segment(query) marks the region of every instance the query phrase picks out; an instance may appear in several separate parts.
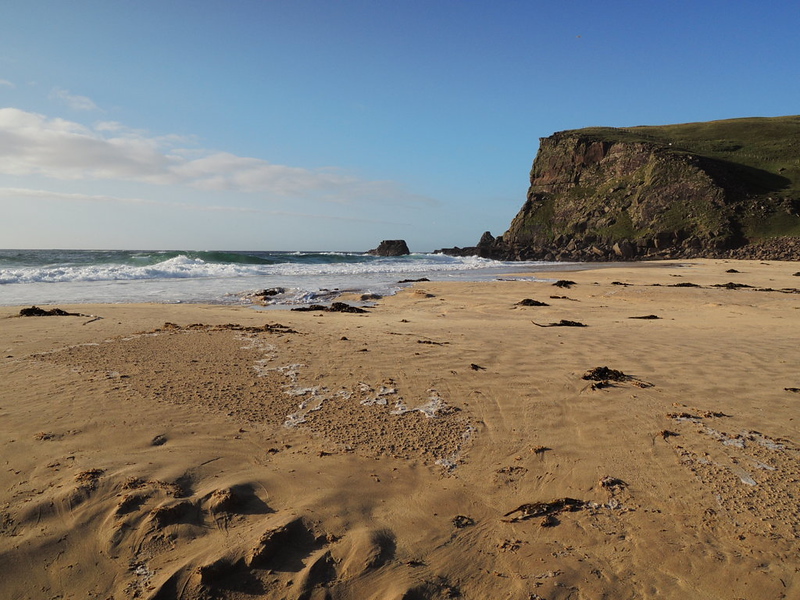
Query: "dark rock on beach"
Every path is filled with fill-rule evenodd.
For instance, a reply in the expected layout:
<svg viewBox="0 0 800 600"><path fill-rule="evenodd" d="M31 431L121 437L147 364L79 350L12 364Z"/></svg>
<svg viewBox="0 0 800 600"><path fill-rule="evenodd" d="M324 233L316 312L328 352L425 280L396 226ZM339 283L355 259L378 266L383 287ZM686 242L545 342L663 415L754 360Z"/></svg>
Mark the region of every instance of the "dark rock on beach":
<svg viewBox="0 0 800 600"><path fill-rule="evenodd" d="M620 370L612 369L606 366L601 367L596 367L587 372L583 375L582 379L586 380L601 381L625 381L630 378Z"/></svg>
<svg viewBox="0 0 800 600"><path fill-rule="evenodd" d="M517 306L538 307L546 307L550 305L548 304L537 300L526 298L516 303Z"/></svg>
<svg viewBox="0 0 800 600"><path fill-rule="evenodd" d="M368 313L368 311L364 309L341 302L334 302L328 307L317 304L293 308L292 311L301 312L313 312L317 311L328 312L363 313Z"/></svg>
<svg viewBox="0 0 800 600"><path fill-rule="evenodd" d="M19 315L24 317L35 316L83 316L76 313L70 313L59 308L55 308L48 310L35 306L21 309Z"/></svg>

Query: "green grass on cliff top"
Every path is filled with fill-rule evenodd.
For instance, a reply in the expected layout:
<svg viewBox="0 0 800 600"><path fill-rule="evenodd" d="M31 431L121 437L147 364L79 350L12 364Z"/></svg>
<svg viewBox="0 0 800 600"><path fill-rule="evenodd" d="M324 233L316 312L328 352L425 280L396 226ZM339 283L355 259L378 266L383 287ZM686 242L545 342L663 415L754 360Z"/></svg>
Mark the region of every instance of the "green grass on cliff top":
<svg viewBox="0 0 800 600"><path fill-rule="evenodd" d="M558 135L574 134L594 140L616 142L648 142L666 147L673 151L694 154L741 165L772 174L770 185L765 186L764 193L774 192L783 197L800 198L800 116L770 117L759 117L659 126L641 126L626 128L595 127L562 132ZM775 186L775 180L780 181L780 186Z"/></svg>

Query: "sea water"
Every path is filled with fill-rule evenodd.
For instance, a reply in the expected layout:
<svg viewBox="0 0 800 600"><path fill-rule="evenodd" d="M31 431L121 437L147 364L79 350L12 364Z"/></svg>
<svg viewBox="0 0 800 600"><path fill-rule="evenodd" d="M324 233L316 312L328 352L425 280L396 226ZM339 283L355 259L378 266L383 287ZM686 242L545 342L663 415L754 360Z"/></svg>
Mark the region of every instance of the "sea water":
<svg viewBox="0 0 800 600"><path fill-rule="evenodd" d="M0 250L0 306L90 303L135 303L139 302L253 304L253 295L264 290L284 290L266 298L274 307L327 302L344 292L384 295L392 294L403 287L402 280L415 279L470 281L490 280L503 276L514 278L532 270L564 269L564 263L521 262L504 262L476 257L454 257L440 254L418 253L400 257L381 257L352 252L181 251L18 250Z"/></svg>

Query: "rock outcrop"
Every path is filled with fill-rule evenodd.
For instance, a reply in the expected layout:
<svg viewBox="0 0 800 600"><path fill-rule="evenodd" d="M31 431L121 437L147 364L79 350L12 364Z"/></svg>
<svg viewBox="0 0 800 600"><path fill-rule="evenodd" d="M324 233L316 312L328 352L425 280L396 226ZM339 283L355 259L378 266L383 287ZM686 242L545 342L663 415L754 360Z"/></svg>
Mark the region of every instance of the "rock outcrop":
<svg viewBox="0 0 800 600"><path fill-rule="evenodd" d="M595 128L561 132L542 139L530 176L530 186L525 204L502 236L496 238L486 231L475 247L444 249L444 254L472 254L506 260L569 260L596 261L729 255L752 242L781 235L800 236L800 142L800 116L771 119L748 119L659 127L640 127L627 129Z"/></svg>
<svg viewBox="0 0 800 600"><path fill-rule="evenodd" d="M367 254L388 257L401 256L410 254L410 251L405 241L406 240L383 240L377 248L368 251Z"/></svg>

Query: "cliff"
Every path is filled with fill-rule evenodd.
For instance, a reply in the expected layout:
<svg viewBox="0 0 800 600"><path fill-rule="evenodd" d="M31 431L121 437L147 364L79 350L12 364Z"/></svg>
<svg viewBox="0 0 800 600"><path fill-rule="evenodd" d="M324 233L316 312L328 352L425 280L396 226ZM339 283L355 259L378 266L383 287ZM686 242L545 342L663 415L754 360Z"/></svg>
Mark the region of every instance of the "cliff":
<svg viewBox="0 0 800 600"><path fill-rule="evenodd" d="M455 253L472 253L501 259L600 260L667 257L722 256L778 236L800 237L800 117L740 119L659 127L593 128L560 132L542 140L532 168L527 200L502 237L494 238L487 231L475 248L449 250Z"/></svg>

